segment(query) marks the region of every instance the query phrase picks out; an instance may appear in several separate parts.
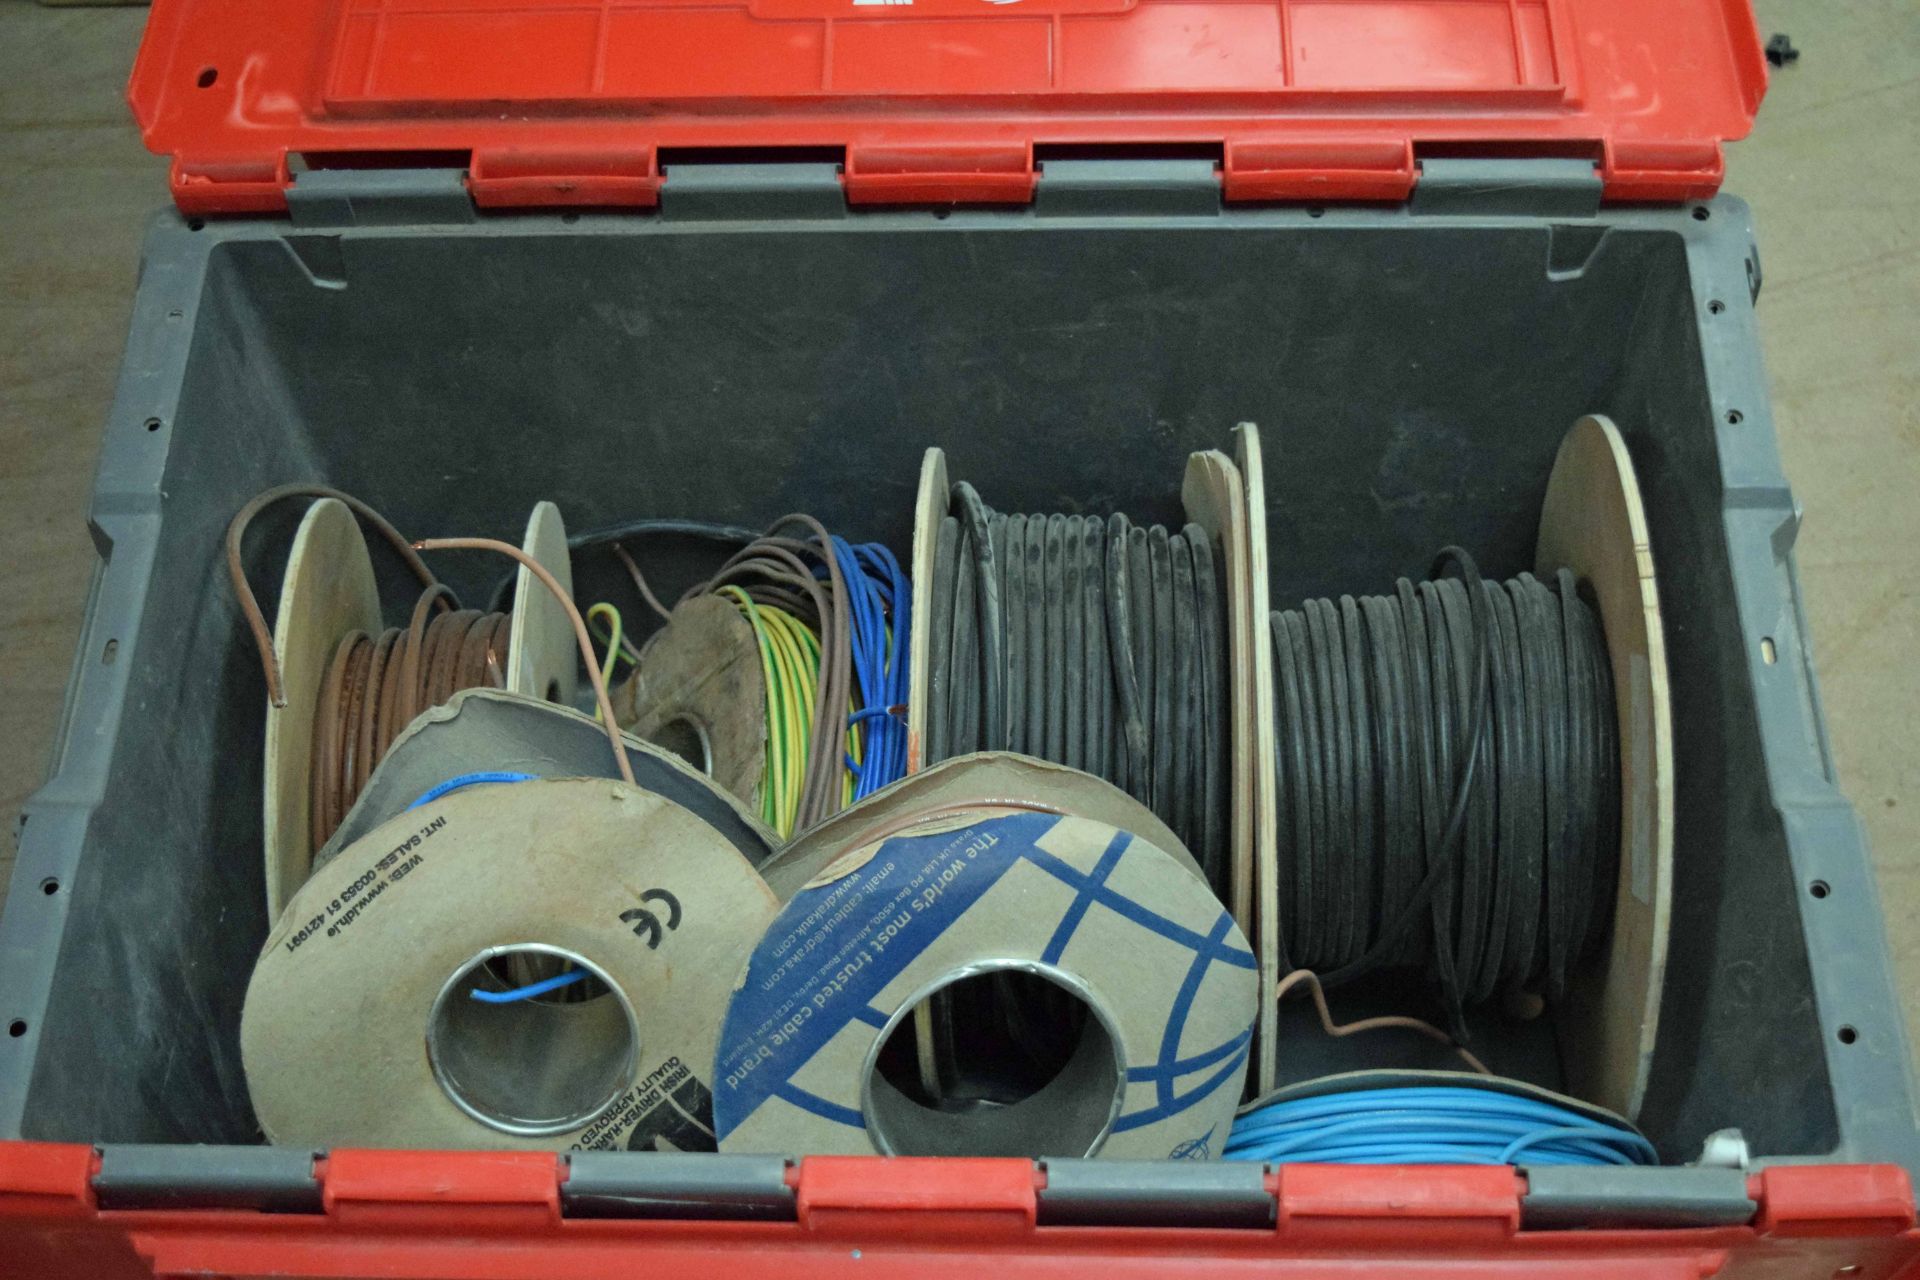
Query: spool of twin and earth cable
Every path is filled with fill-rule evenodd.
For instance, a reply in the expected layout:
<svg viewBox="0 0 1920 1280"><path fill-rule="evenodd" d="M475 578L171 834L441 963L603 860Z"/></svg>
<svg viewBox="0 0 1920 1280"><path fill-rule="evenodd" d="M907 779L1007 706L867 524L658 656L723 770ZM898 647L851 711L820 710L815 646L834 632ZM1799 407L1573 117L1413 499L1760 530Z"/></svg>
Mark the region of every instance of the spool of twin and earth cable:
<svg viewBox="0 0 1920 1280"><path fill-rule="evenodd" d="M1332 988L1389 967L1423 969L1437 988L1455 1039L1467 1039L1466 1009L1499 998L1511 1009L1555 1008L1573 1092L1629 1116L1638 1113L1657 1031L1669 909L1672 805L1671 737L1660 611L1645 518L1624 440L1608 419L1585 417L1562 442L1543 509L1534 571L1488 582L1464 549L1446 548L1428 581L1400 580L1388 595L1309 600L1270 616L1274 766L1266 799L1275 831L1273 945L1278 969L1304 968Z"/></svg>
<svg viewBox="0 0 1920 1280"><path fill-rule="evenodd" d="M1148 806L1192 849L1223 902L1231 898L1229 848L1231 728L1226 571L1216 537L1200 524L1137 526L1124 515L1003 514L989 508L971 484L960 480L950 486L951 511L938 520L925 602L928 662L922 750L928 763L976 751L1011 751L1048 759L1108 780Z"/></svg>

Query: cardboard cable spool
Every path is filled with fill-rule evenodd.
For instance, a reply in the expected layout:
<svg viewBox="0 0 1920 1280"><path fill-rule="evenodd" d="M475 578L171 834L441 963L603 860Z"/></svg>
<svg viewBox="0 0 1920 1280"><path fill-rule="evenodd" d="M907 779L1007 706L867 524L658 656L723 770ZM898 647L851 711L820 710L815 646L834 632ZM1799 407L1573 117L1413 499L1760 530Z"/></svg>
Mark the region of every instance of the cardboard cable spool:
<svg viewBox="0 0 1920 1280"><path fill-rule="evenodd" d="M756 805L764 773L767 732L766 682L759 646L751 626L731 599L704 594L677 605L663 629L650 638L634 673L614 693L615 714L621 724L639 737L675 751L744 802Z"/></svg>
<svg viewBox="0 0 1920 1280"><path fill-rule="evenodd" d="M910 776L813 828L766 867L766 876L787 903L749 959L729 1009L715 1065L715 1126L723 1150L744 1152L1131 1158L1202 1157L1219 1152L1242 1088L1257 991L1254 956L1192 859L1151 843L1141 832L1173 838L1142 806L1099 778L1024 757L990 753L953 758ZM962 981L1018 975L1049 984L1086 1008L1055 1072L1028 1093L981 1107L918 1099L882 1066L884 1047L931 999ZM974 1024L954 1024L944 1043L957 1045Z"/></svg>
<svg viewBox="0 0 1920 1280"><path fill-rule="evenodd" d="M273 651L281 673L285 706L267 705L264 762L263 847L268 918L276 918L311 870L310 769L314 719L321 684L340 640L356 631L376 636L384 627L379 594L368 546L350 509L329 497L312 503L298 526L283 579L273 631ZM523 566L517 573L510 633L506 689L545 699L570 702L576 685L575 641L566 612ZM541 502L533 509L522 545L571 593L571 571L564 525L553 502Z"/></svg>
<svg viewBox="0 0 1920 1280"><path fill-rule="evenodd" d="M719 1025L740 960L771 920L778 904L746 860L697 813L619 780L569 778L467 788L398 814L313 873L268 938L249 984L241 1025L241 1052L255 1111L272 1142L305 1146L464 1148L711 1150L710 1073ZM588 971L590 981L542 997L490 1003L472 995L512 989L508 965L531 956Z"/></svg>

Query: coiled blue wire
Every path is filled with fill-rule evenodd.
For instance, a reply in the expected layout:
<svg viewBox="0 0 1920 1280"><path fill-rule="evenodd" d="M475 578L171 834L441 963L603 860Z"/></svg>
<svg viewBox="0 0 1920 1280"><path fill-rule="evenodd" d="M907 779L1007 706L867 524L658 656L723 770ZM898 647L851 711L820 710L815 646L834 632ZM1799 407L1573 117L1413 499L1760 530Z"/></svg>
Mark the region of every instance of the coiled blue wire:
<svg viewBox="0 0 1920 1280"><path fill-rule="evenodd" d="M1281 1163L1495 1165L1649 1165L1659 1162L1652 1145L1635 1130L1538 1099L1465 1086L1413 1086L1332 1093L1280 1102L1252 1110L1235 1121L1222 1155L1228 1159Z"/></svg>
<svg viewBox="0 0 1920 1280"><path fill-rule="evenodd" d="M836 535L831 548L848 591L852 665L861 708L850 717L850 723L864 725L862 760L846 762L855 775L854 799L862 798L905 776L908 738L904 722L891 710L907 702L912 601L912 587L894 555L881 543L854 544Z"/></svg>
<svg viewBox="0 0 1920 1280"><path fill-rule="evenodd" d="M411 811L449 794L471 786L512 783L535 780L536 774L512 771L481 771L455 776L435 785L407 806L407 811Z"/></svg>

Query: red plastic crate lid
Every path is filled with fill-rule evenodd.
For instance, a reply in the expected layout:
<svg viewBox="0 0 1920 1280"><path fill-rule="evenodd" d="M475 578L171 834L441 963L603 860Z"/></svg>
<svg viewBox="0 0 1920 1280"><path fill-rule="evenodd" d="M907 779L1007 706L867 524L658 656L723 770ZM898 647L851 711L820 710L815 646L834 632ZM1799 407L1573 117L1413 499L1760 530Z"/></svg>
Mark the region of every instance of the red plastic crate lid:
<svg viewBox="0 0 1920 1280"><path fill-rule="evenodd" d="M849 197L857 201L1018 201L1031 197L1037 153L1173 146L1217 157L1228 199L1404 199L1423 156L1440 155L1573 156L1596 162L1609 200L1680 200L1710 195L1722 177L1721 144L1747 133L1767 82L1764 55L1747 0L271 0L155 0L129 95L149 147L173 157L176 199L193 212L283 209L291 165L464 164L481 205L648 205L658 197L662 150L817 148L843 163Z"/></svg>

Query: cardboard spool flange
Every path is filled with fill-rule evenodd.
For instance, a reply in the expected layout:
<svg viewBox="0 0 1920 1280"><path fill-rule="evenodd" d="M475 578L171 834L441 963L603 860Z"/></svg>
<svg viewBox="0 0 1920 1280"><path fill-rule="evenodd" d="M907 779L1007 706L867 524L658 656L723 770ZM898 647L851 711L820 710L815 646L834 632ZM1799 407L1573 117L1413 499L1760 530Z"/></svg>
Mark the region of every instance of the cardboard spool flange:
<svg viewBox="0 0 1920 1280"><path fill-rule="evenodd" d="M916 495L911 571L917 600L930 600L934 571L938 528L949 507L949 480L944 451L932 446L924 453ZM928 715L931 642L929 625L913 625L909 639L908 774L925 767L924 738Z"/></svg>
<svg viewBox="0 0 1920 1280"><path fill-rule="evenodd" d="M1548 484L1534 562L1541 578L1568 568L1590 588L1598 604L1613 676L1619 726L1622 839L1613 931L1602 958L1575 975L1559 1022L1570 1091L1631 1118L1637 1117L1646 1092L1657 1033L1670 926L1674 804L1671 708L1663 627L1646 516L1631 458L1618 428L1606 417L1590 416L1579 419L1562 442Z"/></svg>
<svg viewBox="0 0 1920 1280"><path fill-rule="evenodd" d="M548 701L571 705L576 690L579 655L572 621L563 607L528 568L522 566L516 571L510 624L506 689ZM533 507L520 548L550 572L570 598L573 590L566 528L556 504L543 500Z"/></svg>
<svg viewBox="0 0 1920 1280"><path fill-rule="evenodd" d="M704 594L679 604L662 630L650 640L632 676L615 693L615 711L623 726L640 738L683 752L693 749L714 781L751 806L757 802L765 770L767 730L766 684L760 649L751 626L731 600Z"/></svg>
<svg viewBox="0 0 1920 1280"><path fill-rule="evenodd" d="M1148 807L1103 779L1065 766L1014 753L984 752L949 758L896 781L853 808L830 817L761 868L763 876L783 903L804 890L852 872L858 864L842 863L860 841L875 842L886 832L928 822L930 816L955 812L1035 812L1092 819L1144 838L1205 884L1204 871L1174 833ZM934 1097L941 1092L940 1056L953 1037L950 1006L932 1000L914 1011L914 1029L924 1089Z"/></svg>
<svg viewBox="0 0 1920 1280"><path fill-rule="evenodd" d="M1252 772L1255 906L1252 935L1261 965L1261 1018L1256 1040L1254 1076L1256 1089L1265 1092L1277 1078L1278 1017L1275 1006L1278 980L1278 837L1276 779L1276 729L1271 713L1275 689L1272 650L1267 629L1271 606L1264 467L1260 435L1257 425L1243 422L1235 428L1236 451L1246 488L1245 517L1250 620L1242 636L1248 640L1252 729L1247 756Z"/></svg>
<svg viewBox="0 0 1920 1280"><path fill-rule="evenodd" d="M1260 655L1257 620L1264 617L1254 606L1253 530L1247 506L1248 490L1243 469L1219 450L1191 454L1181 493L1188 515L1221 544L1228 616L1228 689L1231 706L1230 794L1232 798L1230 857L1230 906L1236 922L1259 955L1265 954L1260 972L1262 996L1253 1061L1256 1080L1263 1068L1271 1074L1273 1032L1268 1012L1273 984L1271 930L1263 930L1259 914L1263 868L1266 883L1272 882L1273 843L1261 841L1258 819L1261 789L1256 742L1264 718L1256 715L1256 663Z"/></svg>
<svg viewBox="0 0 1920 1280"><path fill-rule="evenodd" d="M591 717L567 707L500 690L470 688L419 715L394 742L325 848L315 856L316 868L398 814L436 786L454 778L480 773L529 774L539 778L620 777L604 728ZM779 843L778 836L735 796L670 753L626 735L627 756L639 786L694 812L717 830L754 866L766 862Z"/></svg>
<svg viewBox="0 0 1920 1280"><path fill-rule="evenodd" d="M718 1028L739 962L770 921L778 905L752 868L699 816L662 798L618 781L572 778L467 789L398 815L313 874L268 938L250 980L241 1023L241 1052L255 1111L272 1142L312 1147L712 1149L707 1113ZM591 973L606 990L582 1001L476 1002L468 988L499 993L506 985L491 966L532 948Z"/></svg>
<svg viewBox="0 0 1920 1280"><path fill-rule="evenodd" d="M267 705L263 773L263 861L268 919L275 919L308 876L313 854L310 820L310 773L314 717L320 688L339 641L356 630L377 635L382 625L379 595L368 549L352 510L334 498L322 498L308 507L296 531L283 580L272 635L274 657L279 667L285 706Z"/></svg>
<svg viewBox="0 0 1920 1280"><path fill-rule="evenodd" d="M1029 811L1089 818L1143 837L1204 882L1205 876L1193 856L1152 810L1119 788L1091 774L1032 757L1008 752L980 752L949 758L892 783L848 809L832 815L775 855L760 871L777 897L785 903L806 888L843 876L855 868L840 861L888 831L926 821L928 815L961 809Z"/></svg>
<svg viewBox="0 0 1920 1280"><path fill-rule="evenodd" d="M1219 1152L1241 1091L1257 993L1254 956L1197 869L1105 821L958 798L1016 757L958 758L907 780L950 774L952 790L922 787L917 804L863 802L803 836L785 855L785 883L801 885L751 957L729 1011L716 1064L715 1119L723 1150L756 1152L1102 1156L1113 1158L1201 1157ZM1028 1099L954 1123L949 1109L909 1105L878 1069L880 1047L928 995L952 981L1012 969L1046 976L1090 1005L1088 1027L1059 1076ZM1061 769L1064 785L1108 788L1096 779Z"/></svg>

